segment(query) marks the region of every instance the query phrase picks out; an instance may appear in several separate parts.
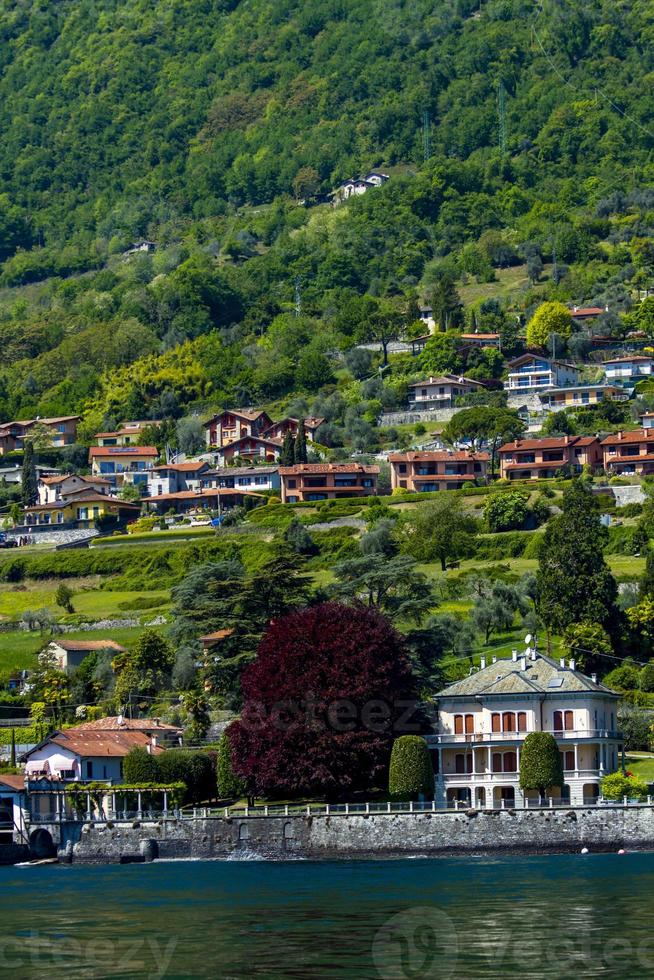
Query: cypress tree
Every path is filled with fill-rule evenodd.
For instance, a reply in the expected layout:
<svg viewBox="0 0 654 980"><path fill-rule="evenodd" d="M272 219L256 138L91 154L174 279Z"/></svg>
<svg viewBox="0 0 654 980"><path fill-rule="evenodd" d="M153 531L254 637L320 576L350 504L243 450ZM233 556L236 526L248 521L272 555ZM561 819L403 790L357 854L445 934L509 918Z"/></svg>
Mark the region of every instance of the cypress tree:
<svg viewBox="0 0 654 980"><path fill-rule="evenodd" d="M37 477L34 453L34 448L32 442L28 440L24 445L24 450L22 472L22 493L23 505L26 507L31 506L37 501Z"/></svg>
<svg viewBox="0 0 654 980"><path fill-rule="evenodd" d="M280 457L280 464L284 466L292 466L295 462L295 449L293 437L290 431L287 431L284 436Z"/></svg>
<svg viewBox="0 0 654 980"><path fill-rule="evenodd" d="M305 428L305 422L303 418L298 420L298 429L294 447L294 459L295 463L307 463L307 452Z"/></svg>
<svg viewBox="0 0 654 980"><path fill-rule="evenodd" d="M640 594L641 598L648 596L654 596L654 550L648 547L647 551L645 572L640 582Z"/></svg>
<svg viewBox="0 0 654 980"><path fill-rule="evenodd" d="M603 550L608 538L607 529L601 525L596 501L582 481L577 480L563 493L562 514L548 523L540 550L539 568L537 575L537 601L539 614L548 630L561 634L570 624L585 621L599 624L611 633L619 623L619 614L616 606L617 584L604 560Z"/></svg>

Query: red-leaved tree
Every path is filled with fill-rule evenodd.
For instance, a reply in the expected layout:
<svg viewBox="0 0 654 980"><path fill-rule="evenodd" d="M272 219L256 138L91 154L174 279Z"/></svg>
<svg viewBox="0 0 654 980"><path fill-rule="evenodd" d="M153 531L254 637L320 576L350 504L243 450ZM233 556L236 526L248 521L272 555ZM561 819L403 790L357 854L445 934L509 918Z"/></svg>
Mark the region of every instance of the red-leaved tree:
<svg viewBox="0 0 654 980"><path fill-rule="evenodd" d="M233 766L255 795L271 796L309 794L335 798L385 785L393 740L400 734L420 732L423 720L418 709L415 686L402 638L379 611L332 602L305 609L273 622L261 641L256 661L246 668L242 678L244 708L240 719L229 727Z"/></svg>

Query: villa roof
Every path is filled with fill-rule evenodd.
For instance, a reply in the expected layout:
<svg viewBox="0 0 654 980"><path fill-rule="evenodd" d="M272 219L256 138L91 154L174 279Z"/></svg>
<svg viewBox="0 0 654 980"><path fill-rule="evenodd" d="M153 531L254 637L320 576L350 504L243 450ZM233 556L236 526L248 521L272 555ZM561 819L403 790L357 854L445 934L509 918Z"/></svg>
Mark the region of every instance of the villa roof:
<svg viewBox="0 0 654 980"><path fill-rule="evenodd" d="M170 733L178 733L182 730L179 727L162 722L157 718L149 718L133 719L118 715L120 716L109 716L80 724L74 727L73 731L127 731L154 732L158 731Z"/></svg>
<svg viewBox="0 0 654 980"><path fill-rule="evenodd" d="M443 385L448 384L469 385L485 387L484 383L459 375L443 375L434 377L430 376L428 379L412 383L408 386L412 388L439 384Z"/></svg>
<svg viewBox="0 0 654 980"><path fill-rule="evenodd" d="M449 685L437 694L438 698L483 696L534 693L558 696L562 694L586 692L618 697L611 690L570 666L561 666L560 662L536 651L535 658L501 659Z"/></svg>
<svg viewBox="0 0 654 980"><path fill-rule="evenodd" d="M106 649L111 649L120 652L124 652L126 648L111 639L101 640L68 640L64 638L57 637L53 642L58 646L68 651L98 651Z"/></svg>
<svg viewBox="0 0 654 980"><path fill-rule="evenodd" d="M78 415L68 415L70 416L36 418L36 419L10 421L0 424L0 430L14 426L30 427L37 424L50 425L70 421L77 421L82 417Z"/></svg>
<svg viewBox="0 0 654 980"><path fill-rule="evenodd" d="M603 362L604 365L609 364L631 363L636 362L645 362L652 363L652 357L644 355L635 355L631 356L625 356L609 359Z"/></svg>
<svg viewBox="0 0 654 980"><path fill-rule="evenodd" d="M647 429L639 428L639 429L626 432L622 431L606 436L602 441L602 446L617 445L625 445L645 443L654 443L654 429Z"/></svg>
<svg viewBox="0 0 654 980"><path fill-rule="evenodd" d="M56 731L22 756L26 760L45 745L54 744L83 758L87 757L106 758L123 758L136 747L148 748L151 753L158 754L164 750L159 746L153 744L150 736L145 731L101 730L72 729ZM41 761L27 764L34 772ZM44 759L43 766L47 765Z"/></svg>
<svg viewBox="0 0 654 980"><path fill-rule="evenodd" d="M388 458L389 462L412 462L469 461L473 460L478 461L488 461L490 457L487 452L459 451L436 450L434 451L412 451L393 453L389 454Z"/></svg>
<svg viewBox="0 0 654 980"><path fill-rule="evenodd" d="M205 427L206 427L216 420L227 414L231 415L251 421L255 421L262 416L268 417L266 412L264 410L248 409L225 409L213 415L208 421L204 423Z"/></svg>
<svg viewBox="0 0 654 980"><path fill-rule="evenodd" d="M177 472L194 472L205 467L209 468L209 464L205 461L201 460L170 464L163 464L153 467L153 471L166 470L171 470Z"/></svg>
<svg viewBox="0 0 654 980"><path fill-rule="evenodd" d="M23 508L25 512L29 512L45 510L63 509L69 506L73 503L77 504L82 503L102 503L111 507L116 507L119 509L129 509L140 510L140 503L134 503L104 494L89 492L84 492L84 495L76 496L74 501L69 500L72 495L68 495L66 500L58 500L51 503L35 505Z"/></svg>
<svg viewBox="0 0 654 980"><path fill-rule="evenodd" d="M570 447L580 448L589 446L598 441L597 436L562 436L560 437L554 437L538 439L517 439L501 446L498 451L500 453L518 450L523 451L542 449L542 450L555 449Z"/></svg>
<svg viewBox="0 0 654 980"><path fill-rule="evenodd" d="M556 359L553 359L545 355L539 354L532 352L528 352L508 362L508 367L511 368L518 366L532 360L542 360L549 364L567 368L573 370L578 371L579 369L573 364Z"/></svg>
<svg viewBox="0 0 654 980"><path fill-rule="evenodd" d="M296 475L307 474L305 475L328 473L357 473L374 475L380 473L380 467L375 465L370 465L353 462L354 463L303 463L290 466L280 466L279 471L281 475Z"/></svg>
<svg viewBox="0 0 654 980"><path fill-rule="evenodd" d="M277 448L281 448L283 444L282 440L277 438L259 435L245 435L221 447L220 448L219 453L223 452L228 449L231 449L241 443L248 441L271 446Z"/></svg>
<svg viewBox="0 0 654 980"><path fill-rule="evenodd" d="M94 484L110 485L108 481L100 477L96 477L67 473L68 474L58 475L50 477L41 477L40 482L47 485L53 485L64 482L68 479L75 478L80 480L85 483Z"/></svg>
<svg viewBox="0 0 654 980"><path fill-rule="evenodd" d="M159 451L156 447L148 446L111 446L109 447L90 447L89 452L89 457L101 457L137 455L155 457L159 457Z"/></svg>
<svg viewBox="0 0 654 980"><path fill-rule="evenodd" d="M22 774L4 774L0 774L0 787L5 786L14 791L25 791L25 776Z"/></svg>

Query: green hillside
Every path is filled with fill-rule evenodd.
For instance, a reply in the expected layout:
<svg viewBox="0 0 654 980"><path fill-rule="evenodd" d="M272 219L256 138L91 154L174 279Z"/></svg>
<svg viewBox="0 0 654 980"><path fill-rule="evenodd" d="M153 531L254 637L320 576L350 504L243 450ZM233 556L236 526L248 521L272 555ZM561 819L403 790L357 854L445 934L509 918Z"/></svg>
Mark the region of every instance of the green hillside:
<svg viewBox="0 0 654 980"><path fill-rule="evenodd" d="M633 289L654 274L651 93L654 66L652 5L465 0L453 4L370 0L353 5L337 0L193 0L65 0L59 3L7 4L0 13L0 292L0 415L7 418L78 410L87 416L89 431L104 418L149 414L160 417L235 399L272 402L336 385L342 365L335 355L370 333L376 316L412 318L416 306L445 276L482 285L531 260L543 265L542 281L516 274L514 289L494 290L496 307L474 311L476 324L504 329L539 298L605 302L626 310ZM342 178L381 166L392 175L386 186L336 210L319 200ZM143 236L158 243L154 255L123 260L122 251ZM391 407L403 399L401 384L367 398ZM289 319L299 284L304 318Z"/></svg>

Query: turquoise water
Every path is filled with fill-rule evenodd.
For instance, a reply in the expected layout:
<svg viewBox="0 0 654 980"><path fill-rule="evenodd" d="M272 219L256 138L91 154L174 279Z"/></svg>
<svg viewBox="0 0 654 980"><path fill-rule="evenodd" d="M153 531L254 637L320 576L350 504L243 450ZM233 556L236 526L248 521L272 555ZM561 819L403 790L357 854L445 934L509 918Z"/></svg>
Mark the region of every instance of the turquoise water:
<svg viewBox="0 0 654 980"><path fill-rule="evenodd" d="M157 862L149 865L0 868L0 977L157 978L381 978L610 977L654 976L654 854L612 854L353 862Z"/></svg>

